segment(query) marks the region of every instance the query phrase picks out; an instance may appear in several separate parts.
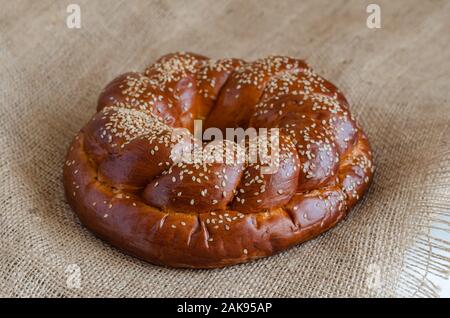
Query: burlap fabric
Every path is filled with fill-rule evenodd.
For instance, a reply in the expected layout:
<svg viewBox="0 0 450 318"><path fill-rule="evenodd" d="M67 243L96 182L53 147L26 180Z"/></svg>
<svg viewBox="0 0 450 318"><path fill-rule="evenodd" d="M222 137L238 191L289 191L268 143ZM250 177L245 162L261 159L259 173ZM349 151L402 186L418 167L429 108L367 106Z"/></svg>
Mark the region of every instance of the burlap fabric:
<svg viewBox="0 0 450 318"><path fill-rule="evenodd" d="M368 2L360 1L156 1L2 1L0 5L0 262L0 296L189 296L193 297L226 296L238 297L269 296L294 297L317 296L437 296L449 269L450 159L450 1L380 1L382 29L368 29L366 23ZM317 71L340 87L349 99L353 112L367 132L374 149L376 168L375 180L365 198L348 217L335 228L316 239L278 255L248 264L214 270L183 270L157 267L125 255L96 238L81 225L65 201L62 183L62 167L66 150L72 137L94 112L97 96L104 85L116 75L124 71L141 69L163 54L180 50L187 50L218 58L232 56L251 59L275 53L305 58ZM66 6L73 2L81 5L82 29L68 29L66 25ZM74 268L80 272L80 286L73 281Z"/></svg>

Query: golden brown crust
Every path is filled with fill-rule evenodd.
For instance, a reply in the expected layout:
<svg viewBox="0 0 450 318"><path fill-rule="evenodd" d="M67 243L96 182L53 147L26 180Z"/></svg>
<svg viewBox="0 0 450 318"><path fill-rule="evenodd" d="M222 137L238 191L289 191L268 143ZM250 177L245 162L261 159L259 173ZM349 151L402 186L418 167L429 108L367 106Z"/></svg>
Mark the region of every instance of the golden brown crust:
<svg viewBox="0 0 450 318"><path fill-rule="evenodd" d="M73 140L67 155L64 170L64 184L68 200L84 225L104 239L123 250L152 263L180 267L211 268L235 264L270 255L316 236L335 225L363 195L369 184L373 173L372 156L367 139L350 114L344 97L333 85L312 72L304 62L292 58L270 57L250 64L234 59L215 61L189 53L178 53L165 56L143 73L128 73L117 78L100 94L98 112ZM259 163L228 165L224 163L205 164L191 163L173 163L170 153L175 141L170 138L173 127L185 127L192 131L194 119L204 119L207 126L223 128L234 126L280 128L281 161L279 170L273 175L259 175Z"/></svg>

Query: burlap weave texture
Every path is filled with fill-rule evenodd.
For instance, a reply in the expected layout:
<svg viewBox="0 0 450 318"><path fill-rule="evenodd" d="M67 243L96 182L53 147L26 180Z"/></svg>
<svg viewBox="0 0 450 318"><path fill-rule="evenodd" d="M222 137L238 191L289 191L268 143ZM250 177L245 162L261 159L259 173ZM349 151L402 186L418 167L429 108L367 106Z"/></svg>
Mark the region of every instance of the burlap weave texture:
<svg viewBox="0 0 450 318"><path fill-rule="evenodd" d="M0 0L0 29L0 296L113 296L196 297L219 296L227 297L380 296L437 296L439 291L432 277L449 278L450 152L450 1L378 1L382 10L382 28L369 30L366 25L368 2L360 1L78 1L12 1ZM81 226L64 199L62 180L62 167L66 150L72 137L94 113L98 94L107 82L122 72L141 69L163 54L179 50L191 51L215 58L237 57L249 60L275 53L303 58L320 74L337 85L348 98L353 113L365 130L374 149L376 169L374 182L365 197L342 223L335 228L314 240L275 256L247 264L214 270L181 270L153 266L126 255L102 242ZM69 3L77 3L81 6L82 29L69 29L66 25L66 8ZM74 265L81 271L80 288L72 288L69 279Z"/></svg>

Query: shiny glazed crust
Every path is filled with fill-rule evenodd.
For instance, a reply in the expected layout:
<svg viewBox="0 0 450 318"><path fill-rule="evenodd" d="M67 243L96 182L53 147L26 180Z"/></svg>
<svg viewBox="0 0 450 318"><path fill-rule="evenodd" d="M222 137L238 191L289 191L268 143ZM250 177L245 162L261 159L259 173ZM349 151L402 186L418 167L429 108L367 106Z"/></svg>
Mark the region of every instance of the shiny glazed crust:
<svg viewBox="0 0 450 318"><path fill-rule="evenodd" d="M86 227L118 248L152 263L177 267L212 268L235 264L270 255L312 238L334 226L362 196L370 183L373 171L371 150L366 137L350 115L345 97L331 84L313 72L303 61L285 57L273 56L250 63L235 59L213 61L205 57L189 53L176 53L164 56L142 73L125 73L109 83L100 95L97 112L74 139L68 152L64 168L64 184L68 201ZM181 164L172 162L170 154L177 140L171 139L173 128L182 127L192 131L194 118L203 120L206 127L217 127L223 130L228 127L279 128L281 157L278 171L271 175L260 175L259 164L202 164L197 162ZM189 132L188 138L195 139Z"/></svg>

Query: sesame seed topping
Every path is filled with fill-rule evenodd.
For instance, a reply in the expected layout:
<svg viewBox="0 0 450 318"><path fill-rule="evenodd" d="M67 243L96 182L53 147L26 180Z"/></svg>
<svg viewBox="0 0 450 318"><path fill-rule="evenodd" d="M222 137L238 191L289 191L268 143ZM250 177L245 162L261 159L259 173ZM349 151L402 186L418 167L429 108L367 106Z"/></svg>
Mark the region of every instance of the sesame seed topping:
<svg viewBox="0 0 450 318"><path fill-rule="evenodd" d="M188 86L190 92L206 98L209 105L215 105L213 101L222 93L229 98L244 98L250 90L257 89L261 94L253 115L255 119L275 118L284 134L279 136L281 151L276 164L288 162L303 178L314 182L337 174L343 146L354 143L358 129L348 125L352 116L342 104L340 95L301 61L287 57L272 56L249 63L241 62L235 63L227 59L214 61L187 53L180 53L164 57L146 69L145 74L127 75L116 95L109 97L108 106L102 109L97 117L104 121L98 136L108 147L125 149L120 151L131 151L126 146L139 137L149 142L146 154L153 161L163 156L172 145L171 131L180 124L176 114L183 113L195 120L197 116L191 111L192 103L182 98ZM165 180L170 180L175 184L165 181L161 186L170 187L170 195L180 197L186 186L192 186L195 193L214 205L221 203L227 212L229 202L243 211L257 199L256 203L271 204L275 192L287 200L296 191L283 185L283 189L276 189L268 176L259 173L260 167L268 163L261 160L257 164L245 165L237 178L223 165L219 168L199 164L194 160L188 163L174 164L171 159L162 159L157 163ZM348 182L343 188L343 196L358 198L361 193L358 186L369 181L369 176L364 176L357 180ZM365 174L374 169L370 159L362 156L351 165L356 174ZM244 218L244 213L231 217L226 213L214 219L207 219L206 223L230 223L238 218ZM66 160L66 166L73 166L75 161ZM225 81L231 73L236 81ZM292 161L297 152L300 162L296 157L295 167ZM197 197L188 201L193 206ZM74 189L80 189L79 185L73 183ZM178 85L182 79L187 85ZM210 194L204 186L206 180ZM169 202L177 202L172 196ZM157 180L152 186L159 187ZM224 224L225 229L229 229L229 224ZM112 209L112 202L107 206Z"/></svg>

